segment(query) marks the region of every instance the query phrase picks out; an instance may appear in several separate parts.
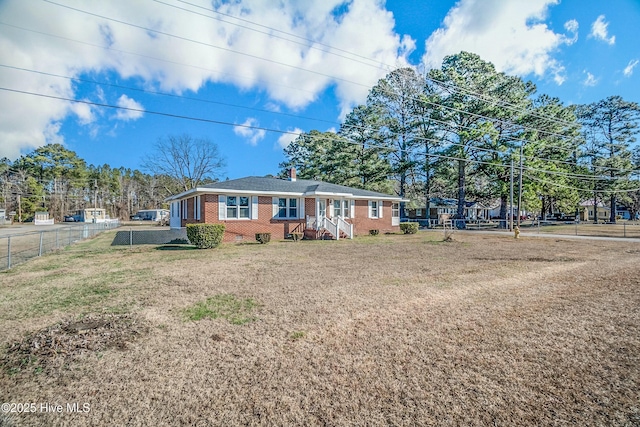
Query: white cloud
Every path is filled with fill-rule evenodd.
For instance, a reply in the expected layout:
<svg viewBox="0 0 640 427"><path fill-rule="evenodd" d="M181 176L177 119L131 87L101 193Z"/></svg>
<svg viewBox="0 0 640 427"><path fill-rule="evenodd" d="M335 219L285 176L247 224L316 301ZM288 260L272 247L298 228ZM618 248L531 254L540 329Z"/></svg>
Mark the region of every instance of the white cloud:
<svg viewBox="0 0 640 427"><path fill-rule="evenodd" d="M276 2L249 0L226 2L207 2L220 12L259 23L261 27L211 13L193 6L180 5L191 12L156 3L113 0L102 2L66 1L70 6L181 37L181 39L136 28L48 3L43 3L36 7L22 0L0 0L0 17L14 25L63 37L58 38L5 26L0 27L0 55L9 65L74 77L89 73L97 80L105 79L106 73L114 73L117 79L134 79L144 86L174 93L197 91L208 82L230 84L242 89L256 89L267 93L273 103L293 109L303 109L329 87L333 88L343 111L364 100L370 87L389 71L379 64L407 65L406 55L415 47L412 39L395 34L393 14L385 9L383 0L283 0ZM49 124L64 120L70 114L78 114L81 124L103 120L99 107L85 111L66 102L0 91L0 105L17 105L0 116L0 156L16 157L22 152L44 144L52 135L44 132ZM68 80L0 68L0 80L5 87L71 98L78 96L78 90ZM91 87L92 99L113 96ZM123 120L139 118L132 113L121 113L117 116ZM133 100L120 100L127 105ZM202 15L217 16L219 20ZM81 40L76 43L65 39Z"/></svg>
<svg viewBox="0 0 640 427"><path fill-rule="evenodd" d="M640 61L636 59L637 60L631 60L625 68L623 72L624 76L629 77L633 74L634 69L638 64Z"/></svg>
<svg viewBox="0 0 640 427"><path fill-rule="evenodd" d="M256 146L259 141L263 139L266 133L265 129L253 129L259 126L259 122L254 118L247 118L243 124L234 126L234 132L235 134L244 138L248 141L251 146Z"/></svg>
<svg viewBox="0 0 640 427"><path fill-rule="evenodd" d="M546 17L548 8L559 3L559 0L532 0L523 2L496 0L460 0L449 12L445 18L442 27L434 32L426 42L426 52L422 59L427 68L439 68L444 57L464 50L478 54L485 60L493 63L498 71L524 76L531 74L541 77L550 73L558 85L565 81L564 66L551 55L562 45L572 45L577 39L578 22L573 19L564 24L570 35L555 33L543 21Z"/></svg>
<svg viewBox="0 0 640 427"><path fill-rule="evenodd" d="M600 15L593 23L591 27L591 32L589 36L603 41L611 45L615 44L615 36L608 37L608 22L605 22L605 15Z"/></svg>
<svg viewBox="0 0 640 427"><path fill-rule="evenodd" d="M571 33L573 33L573 37L565 39L565 43L569 45L571 45L578 41L578 34L579 24L577 20L573 19L568 21L564 24L565 31L566 30Z"/></svg>
<svg viewBox="0 0 640 427"><path fill-rule="evenodd" d="M588 73L585 69L584 74L585 72L587 76L583 83L584 86L587 86L592 87L597 85L598 81L598 80L594 75L589 72Z"/></svg>
<svg viewBox="0 0 640 427"><path fill-rule="evenodd" d="M278 146L283 149L285 148L299 136L299 134L303 133L302 129L296 128L293 130L288 131L289 133L282 134L278 139L277 142Z"/></svg>
<svg viewBox="0 0 640 427"><path fill-rule="evenodd" d="M78 120L81 125L86 125L90 124L94 122L96 118L90 106L90 105L82 103L72 103L69 108L78 116Z"/></svg>
<svg viewBox="0 0 640 427"><path fill-rule="evenodd" d="M143 111L139 111L144 109L142 105L124 94L120 96L117 102L118 107L120 107L123 109L118 109L115 117L119 120L128 121L133 120L137 120L143 116Z"/></svg>

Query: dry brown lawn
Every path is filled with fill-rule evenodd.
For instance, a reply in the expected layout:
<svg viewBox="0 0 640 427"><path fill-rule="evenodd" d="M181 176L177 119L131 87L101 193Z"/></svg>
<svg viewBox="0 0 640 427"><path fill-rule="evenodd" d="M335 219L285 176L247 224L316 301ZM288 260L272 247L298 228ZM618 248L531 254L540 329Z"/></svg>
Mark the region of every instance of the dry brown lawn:
<svg viewBox="0 0 640 427"><path fill-rule="evenodd" d="M545 238L512 239L508 236L455 233L453 242L442 242L442 232L366 237L343 241L227 245L211 250L109 247L113 231L63 251L28 262L0 276L0 402L37 403L37 413L0 415L0 425L169 425L488 425L511 426L546 425L640 425L640 242L575 241ZM184 310L220 294L255 302L249 321L237 325L224 318L187 321ZM41 402L65 405L69 402L88 403L90 412L49 414L39 412ZM34 357L21 363L15 356L30 351Z"/></svg>

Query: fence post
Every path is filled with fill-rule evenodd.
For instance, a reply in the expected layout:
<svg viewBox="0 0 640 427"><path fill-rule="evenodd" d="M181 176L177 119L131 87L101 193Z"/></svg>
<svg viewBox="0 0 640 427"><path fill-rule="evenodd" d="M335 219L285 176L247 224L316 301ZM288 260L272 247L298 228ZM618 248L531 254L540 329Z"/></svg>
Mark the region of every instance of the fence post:
<svg viewBox="0 0 640 427"><path fill-rule="evenodd" d="M41 231L40 233L39 248L39 252L38 256L42 256L43 237L44 232L45 231Z"/></svg>
<svg viewBox="0 0 640 427"><path fill-rule="evenodd" d="M578 223L579 222L575 221L575 234L577 237L578 233Z"/></svg>
<svg viewBox="0 0 640 427"><path fill-rule="evenodd" d="M8 239L8 254L7 259L8 257L7 265L7 269L10 269L11 267L11 237L9 234Z"/></svg>
<svg viewBox="0 0 640 427"><path fill-rule="evenodd" d="M130 229L129 235L129 239L130 249L132 249L132 231L134 230Z"/></svg>
<svg viewBox="0 0 640 427"><path fill-rule="evenodd" d="M627 237L626 234L626 223L627 222L623 223L623 237Z"/></svg>
<svg viewBox="0 0 640 427"><path fill-rule="evenodd" d="M56 229L55 246L57 249L59 246L59 231L60 230Z"/></svg>

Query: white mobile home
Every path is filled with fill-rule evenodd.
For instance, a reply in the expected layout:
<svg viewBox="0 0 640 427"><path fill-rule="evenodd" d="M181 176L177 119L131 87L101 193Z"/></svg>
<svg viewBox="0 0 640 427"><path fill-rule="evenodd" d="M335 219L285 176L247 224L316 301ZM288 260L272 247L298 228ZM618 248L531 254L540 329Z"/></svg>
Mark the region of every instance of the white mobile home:
<svg viewBox="0 0 640 427"><path fill-rule="evenodd" d="M108 218L107 218L105 209L99 208L89 208L76 211L74 216L78 222L97 223L102 223L106 222Z"/></svg>
<svg viewBox="0 0 640 427"><path fill-rule="evenodd" d="M141 210L137 212L132 219L160 222L165 218L169 218L169 210L163 209L150 209L148 210Z"/></svg>

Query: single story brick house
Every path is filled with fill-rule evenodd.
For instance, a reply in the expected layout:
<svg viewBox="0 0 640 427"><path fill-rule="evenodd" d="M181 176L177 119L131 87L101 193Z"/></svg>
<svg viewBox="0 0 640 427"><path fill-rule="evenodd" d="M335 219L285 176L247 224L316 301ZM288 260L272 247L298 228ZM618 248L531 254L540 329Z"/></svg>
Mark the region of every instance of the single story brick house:
<svg viewBox="0 0 640 427"><path fill-rule="evenodd" d="M369 234L369 230L375 229L382 233L399 231L400 215L399 204L403 199L396 196L313 180L296 180L295 169L291 169L289 179L266 177L249 177L213 183L180 193L167 199L170 204L170 228L181 228L190 223L225 223L224 242L255 240L255 233L270 232L273 239L284 239L292 233L302 233L308 239L330 239L351 238L355 235Z"/></svg>

